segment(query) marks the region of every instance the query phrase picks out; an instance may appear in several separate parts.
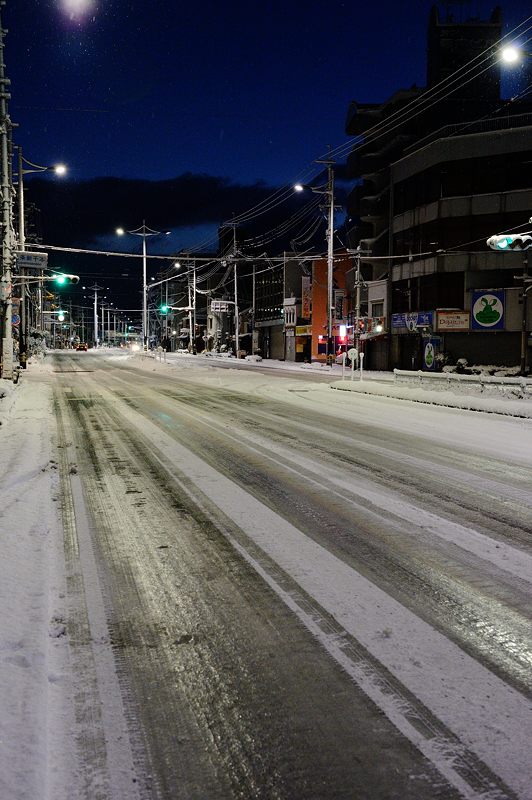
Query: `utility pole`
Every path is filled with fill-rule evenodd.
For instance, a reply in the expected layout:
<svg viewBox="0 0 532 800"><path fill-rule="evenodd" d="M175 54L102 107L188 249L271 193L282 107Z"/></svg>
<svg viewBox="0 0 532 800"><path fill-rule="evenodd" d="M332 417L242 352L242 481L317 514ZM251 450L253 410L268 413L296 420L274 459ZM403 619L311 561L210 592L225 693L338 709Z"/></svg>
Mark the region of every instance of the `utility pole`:
<svg viewBox="0 0 532 800"><path fill-rule="evenodd" d="M10 97L8 90L10 82L5 76L4 49L4 37L6 32L0 19L0 162L1 180L0 185L2 209L2 271L0 291L0 299L3 304L2 347L2 357L1 378L12 380L14 371L13 364L12 307L13 233L12 220L12 197L11 174L9 160L9 144L11 136L11 122L8 112L8 101ZM5 4L5 0L0 0L0 11Z"/></svg>
<svg viewBox="0 0 532 800"><path fill-rule="evenodd" d="M193 328L192 351L196 355L196 299L197 295L196 290L196 265L194 261L193 268Z"/></svg>
<svg viewBox="0 0 532 800"><path fill-rule="evenodd" d="M359 358L360 352L360 321L361 299L360 261L360 247L358 247L355 256L356 263L355 280L356 295L355 298L355 345L357 352L357 359Z"/></svg>
<svg viewBox="0 0 532 800"><path fill-rule="evenodd" d="M94 344L95 348L99 348L98 327L98 313L97 309L98 295L98 291L102 290L105 287L101 287L96 284L88 288L94 292L94 302L93 306L94 320Z"/></svg>
<svg viewBox="0 0 532 800"><path fill-rule="evenodd" d="M254 262L252 270L252 304L251 327L251 353L254 354L254 346L255 324L255 318L256 296L256 267Z"/></svg>
<svg viewBox="0 0 532 800"><path fill-rule="evenodd" d="M333 247L334 235L334 160L328 159L320 159L315 162L327 165L327 183L325 189L320 192L327 196L328 204L328 213L327 217L328 221L326 237L327 241L327 337L326 360L326 364L332 364L334 359L333 332L333 284L334 262L334 251Z"/></svg>
<svg viewBox="0 0 532 800"><path fill-rule="evenodd" d="M235 259L234 268L234 296L235 318L235 355L237 359L239 356L239 319L238 296L237 273L237 263Z"/></svg>
<svg viewBox="0 0 532 800"><path fill-rule="evenodd" d="M189 352L193 354L193 342L192 323L193 325L192 316L192 308L191 285L191 281L190 270L187 275L188 291L188 307L189 329Z"/></svg>
<svg viewBox="0 0 532 800"><path fill-rule="evenodd" d="M168 345L168 311L165 316L164 323L165 321L165 345L169 350ZM168 280L165 284L165 304L168 308Z"/></svg>
<svg viewBox="0 0 532 800"><path fill-rule="evenodd" d="M27 324L28 314L28 310L26 307L26 291L25 270L23 266L20 271L21 275L20 304L19 356L19 361L21 368L27 369L27 343L29 331L29 325ZM19 145L18 150L18 193L19 237L19 250L23 252L25 249L25 220L24 197L23 174L23 160L22 149Z"/></svg>
<svg viewBox="0 0 532 800"><path fill-rule="evenodd" d="M238 296L237 265L236 256L237 258L236 233L236 223L233 223L233 248L234 268L234 319L235 341L235 356L238 360L239 354L239 319Z"/></svg>

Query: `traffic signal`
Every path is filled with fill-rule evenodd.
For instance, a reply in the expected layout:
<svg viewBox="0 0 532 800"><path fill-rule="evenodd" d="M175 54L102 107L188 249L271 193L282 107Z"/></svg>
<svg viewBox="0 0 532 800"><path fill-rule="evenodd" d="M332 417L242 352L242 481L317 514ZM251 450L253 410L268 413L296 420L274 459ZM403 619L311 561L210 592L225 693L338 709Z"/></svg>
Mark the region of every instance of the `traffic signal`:
<svg viewBox="0 0 532 800"><path fill-rule="evenodd" d="M165 304L163 305L161 305L159 310L161 314L167 314L169 310L169 306Z"/></svg>
<svg viewBox="0 0 532 800"><path fill-rule="evenodd" d="M491 236L486 243L492 249L502 251L507 251L511 250L518 251L526 250L532 247L532 235L528 234L505 234Z"/></svg>
<svg viewBox="0 0 532 800"><path fill-rule="evenodd" d="M55 273L52 278L56 284L60 285L77 284L79 281L79 276L77 275L61 273Z"/></svg>

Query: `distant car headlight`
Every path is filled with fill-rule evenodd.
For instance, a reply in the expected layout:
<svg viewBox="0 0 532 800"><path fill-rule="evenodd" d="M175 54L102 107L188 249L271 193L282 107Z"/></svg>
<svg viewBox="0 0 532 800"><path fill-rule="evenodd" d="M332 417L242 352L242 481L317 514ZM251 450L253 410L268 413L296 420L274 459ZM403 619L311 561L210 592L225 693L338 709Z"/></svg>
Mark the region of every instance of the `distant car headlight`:
<svg viewBox="0 0 532 800"><path fill-rule="evenodd" d="M135 343L131 345L131 350L134 352L136 352L140 350L140 345Z"/></svg>

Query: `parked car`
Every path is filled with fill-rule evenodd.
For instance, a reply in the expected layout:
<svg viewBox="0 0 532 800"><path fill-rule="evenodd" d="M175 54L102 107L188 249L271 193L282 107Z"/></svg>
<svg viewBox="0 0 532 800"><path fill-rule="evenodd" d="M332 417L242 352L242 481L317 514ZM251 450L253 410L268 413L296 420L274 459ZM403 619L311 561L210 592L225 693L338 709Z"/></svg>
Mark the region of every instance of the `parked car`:
<svg viewBox="0 0 532 800"><path fill-rule="evenodd" d="M88 349L88 344L86 343L80 343L76 346L76 350L79 351L87 351Z"/></svg>

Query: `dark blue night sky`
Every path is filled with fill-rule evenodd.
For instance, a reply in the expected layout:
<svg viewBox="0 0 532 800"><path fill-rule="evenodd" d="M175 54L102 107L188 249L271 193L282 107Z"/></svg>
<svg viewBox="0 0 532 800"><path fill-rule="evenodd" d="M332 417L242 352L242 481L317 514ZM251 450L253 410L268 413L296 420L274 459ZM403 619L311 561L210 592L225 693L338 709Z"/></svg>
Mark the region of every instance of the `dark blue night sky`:
<svg viewBox="0 0 532 800"><path fill-rule="evenodd" d="M425 84L426 31L432 0L353 2L346 0L274 0L252 4L247 0L184 2L155 0L8 0L2 16L7 29L5 62L12 84L11 117L19 125L14 138L29 159L44 164L65 161L69 166L69 185L79 194L84 183L100 176L140 180L106 209L101 203L108 190L96 192L100 213L80 214L78 222L108 247L106 236L118 223L135 228L144 216L154 225L181 233L171 244L175 250L188 245L187 237L213 229L228 215L246 210L256 199L248 187L260 191L290 183L330 146L336 147L348 141L343 129L350 100L380 102L399 88ZM188 173L213 183L194 203L194 177L172 194L182 200L168 203L156 183L146 189L146 182L169 181ZM530 0L513 0L502 4L507 32L531 13ZM448 3L456 17L476 15L487 19L495 3ZM84 240L71 218L66 217L61 238ZM68 209L67 188L55 199L54 220L60 219L60 203ZM515 90L507 81L506 95Z"/></svg>
<svg viewBox="0 0 532 800"><path fill-rule="evenodd" d="M400 87L425 84L426 29L431 0L365 3L332 0L288 0L257 3L241 0L190 3L137 0L8 0L4 14L9 33L6 42L6 65L12 81L12 118L21 125L16 137L30 158L44 163L60 158L70 165L72 178L81 179L107 175L159 180L188 172L225 176L245 184L261 179L273 185L289 181L330 146L345 142L344 121L349 100L380 101ZM503 5L506 27L515 25L531 12L530 2L514 0ZM494 3L472 2L463 6L486 17ZM75 9L88 6L76 16Z"/></svg>

